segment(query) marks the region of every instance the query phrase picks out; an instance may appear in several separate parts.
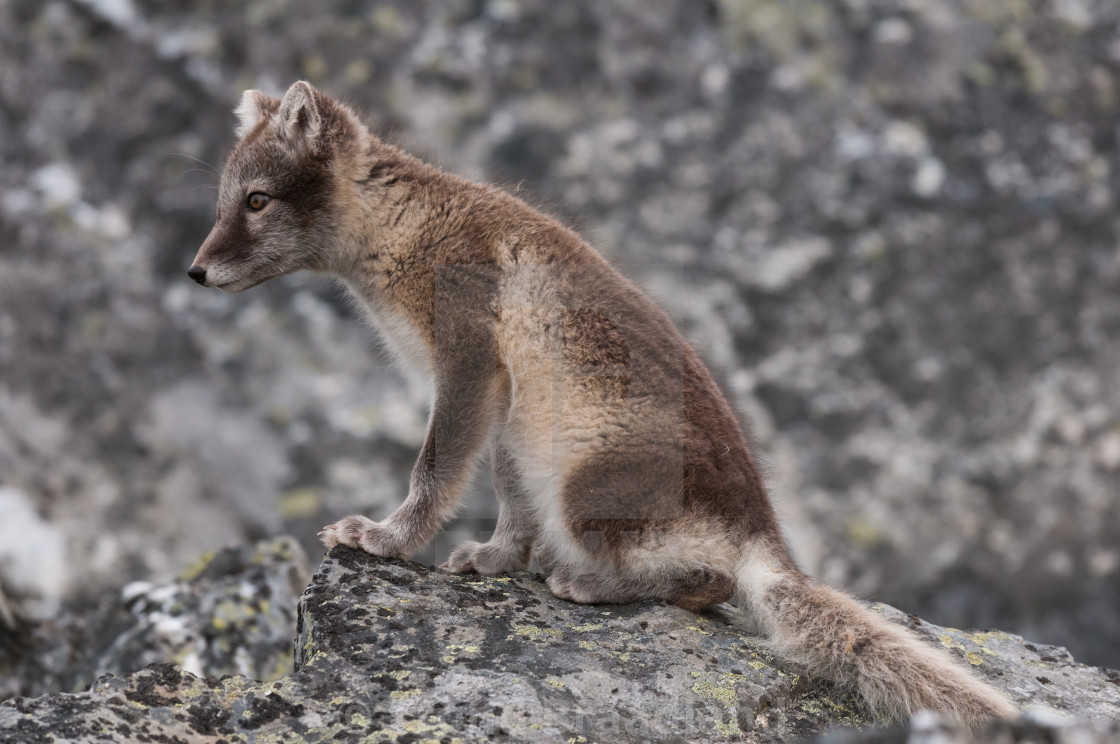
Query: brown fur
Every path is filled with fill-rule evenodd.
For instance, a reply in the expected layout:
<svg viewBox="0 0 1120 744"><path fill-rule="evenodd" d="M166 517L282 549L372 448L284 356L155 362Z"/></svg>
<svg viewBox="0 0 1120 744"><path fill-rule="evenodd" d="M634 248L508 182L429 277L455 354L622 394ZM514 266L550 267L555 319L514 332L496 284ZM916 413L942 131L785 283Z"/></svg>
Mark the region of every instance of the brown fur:
<svg viewBox="0 0 1120 744"><path fill-rule="evenodd" d="M580 602L622 602L654 597L696 610L737 596L783 652L817 672L858 687L875 707L898 717L925 705L954 714L969 723L1014 712L998 695L850 599L810 582L788 558L773 509L735 416L704 365L661 310L576 234L502 191L444 173L373 137L350 111L304 83L295 83L281 102L250 90L238 108L240 138L221 176L217 223L196 257L192 278L234 292L297 269L325 270L341 278L368 309L370 318L405 364L435 382L430 424L402 506L381 522L353 515L323 529L326 546L344 543L381 556L408 556L426 543L454 510L483 450L489 447L501 515L492 541L457 547L444 566L452 570L491 573L526 568L531 553L549 574L548 585L557 596ZM251 211L245 201L255 191L271 197L264 209Z"/></svg>

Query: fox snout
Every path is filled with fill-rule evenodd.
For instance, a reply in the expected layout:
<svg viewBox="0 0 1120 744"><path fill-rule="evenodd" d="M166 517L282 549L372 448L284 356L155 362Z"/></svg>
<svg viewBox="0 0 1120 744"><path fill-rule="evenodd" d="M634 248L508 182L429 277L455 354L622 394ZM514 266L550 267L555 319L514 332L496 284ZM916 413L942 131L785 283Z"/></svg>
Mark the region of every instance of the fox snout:
<svg viewBox="0 0 1120 744"><path fill-rule="evenodd" d="M219 272L207 270L214 268L214 236L217 225L214 226L198 250L187 272L188 277L201 286L207 286L207 279L214 280Z"/></svg>

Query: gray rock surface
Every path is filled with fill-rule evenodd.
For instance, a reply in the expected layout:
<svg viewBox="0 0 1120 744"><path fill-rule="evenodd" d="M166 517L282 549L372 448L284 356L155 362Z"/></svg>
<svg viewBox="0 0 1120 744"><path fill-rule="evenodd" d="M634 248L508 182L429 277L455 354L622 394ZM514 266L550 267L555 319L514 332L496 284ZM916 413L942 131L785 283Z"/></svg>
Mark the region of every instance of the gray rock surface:
<svg viewBox="0 0 1120 744"><path fill-rule="evenodd" d="M101 675L130 673L152 663L173 663L193 674L212 676L239 674L268 682L292 671L291 640L298 598L308 579L307 558L294 538L281 538L205 554L180 573L178 579L161 585L137 581L107 595L95 610L83 613L65 612L47 621L18 623L14 629L0 628L0 700L16 696L36 696L55 691L82 691Z"/></svg>
<svg viewBox="0 0 1120 744"><path fill-rule="evenodd" d="M424 394L380 362L367 331L331 285L297 275L232 298L192 286L183 273L212 221L214 174L231 142L232 107L247 86L276 93L301 76L363 107L374 125L407 146L463 173L502 182L576 226L661 298L724 377L752 422L800 560L814 575L948 624L1007 629L1071 647L1081 659L1120 667L1120 343L1120 258L1117 235L1120 4L1103 0L1019 3L978 0L619 0L404 0L191 4L128 0L10 0L0 3L0 506L0 585L22 612L48 618L64 603L91 602L128 580L166 581L197 552L290 530L310 550L318 527L351 510L383 517L402 497L424 423ZM449 544L488 529L495 508L484 481L464 518L423 560L442 561Z"/></svg>
<svg viewBox="0 0 1120 744"><path fill-rule="evenodd" d="M611 606L583 606L554 598L539 578L529 574L495 577L456 575L401 561L380 559L340 546L326 557L300 599L295 641L295 671L262 683L240 676L199 678L171 664L158 664L132 674L103 676L88 692L16 699L0 704L0 738L7 742L69 741L92 742L125 735L146 741L313 741L724 742L786 742L840 726L859 728L865 737L881 736L857 699L827 683L807 676L770 654L731 606L698 615L656 602ZM970 633L931 625L880 604L875 608L953 654L1036 718L1050 723L1017 725L1051 733L1062 730L1058 720L1107 731L1107 719L1120 720L1120 673L1076 664L1064 649L1025 643L1020 637L998 632ZM916 718L915 727L931 728L928 718Z"/></svg>
<svg viewBox="0 0 1120 744"><path fill-rule="evenodd" d="M1031 720L995 723L978 732L968 732L931 714L925 713L915 716L908 726L884 730L839 729L811 739L816 744L1037 744L1042 741L1051 744L1112 744L1120 739L1120 722L1103 720L1088 722L1045 723Z"/></svg>

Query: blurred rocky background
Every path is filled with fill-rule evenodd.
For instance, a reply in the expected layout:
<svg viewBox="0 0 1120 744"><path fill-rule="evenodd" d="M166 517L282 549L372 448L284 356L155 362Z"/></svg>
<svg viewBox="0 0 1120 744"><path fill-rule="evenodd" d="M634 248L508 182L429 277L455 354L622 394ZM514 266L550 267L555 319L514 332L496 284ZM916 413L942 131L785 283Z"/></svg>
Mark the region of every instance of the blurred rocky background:
<svg viewBox="0 0 1120 744"><path fill-rule="evenodd" d="M581 231L670 309L728 386L752 425L795 550L804 567L825 580L949 626L996 627L1069 648L1081 662L1120 667L1120 256L1116 207L1120 193L1120 6L1108 0L616 0L543 0L165 2L126 0L0 0L0 586L17 611L36 618L87 605L131 580L166 581L201 552L287 531L317 559L317 528L345 512L384 516L403 498L425 422L423 387L393 370L351 304L331 281L311 275L290 276L234 297L196 287L184 273L212 222L216 173L232 141L233 107L245 87L278 94L300 77L358 106L383 135L451 170L503 184ZM484 474L463 517L420 559L439 563L452 543L488 530L496 510Z"/></svg>

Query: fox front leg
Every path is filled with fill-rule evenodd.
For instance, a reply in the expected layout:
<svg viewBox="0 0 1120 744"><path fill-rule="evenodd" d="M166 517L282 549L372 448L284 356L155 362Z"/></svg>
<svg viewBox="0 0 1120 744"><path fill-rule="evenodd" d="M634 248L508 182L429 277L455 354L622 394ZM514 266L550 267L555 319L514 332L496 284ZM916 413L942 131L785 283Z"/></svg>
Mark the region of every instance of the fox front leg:
<svg viewBox="0 0 1120 744"><path fill-rule="evenodd" d="M485 313L473 310L488 307L485 299L488 282L485 275L471 276L455 275L451 292L436 305L449 310L435 315L432 346L436 372L436 391L424 444L411 474L409 496L394 513L380 523L360 515L348 516L324 528L318 535L328 549L339 543L382 557L408 557L427 544L457 506L494 424L500 403L498 354L492 321Z"/></svg>
<svg viewBox="0 0 1120 744"><path fill-rule="evenodd" d="M318 534L327 549L341 543L382 557L409 557L426 544L455 510L486 440L493 419L496 383L491 365L488 380L470 375L468 369L456 375L452 370L440 380L425 441L411 475L409 496L392 515L380 522L358 515L348 516L325 528Z"/></svg>
<svg viewBox="0 0 1120 744"><path fill-rule="evenodd" d="M378 522L361 515L348 516L324 528L318 535L328 549L337 544L347 545L381 557L409 557L427 543L455 509L484 443L492 416L494 380L472 380L451 375L448 381L437 393L425 442L411 475L409 495L403 504L385 520Z"/></svg>

